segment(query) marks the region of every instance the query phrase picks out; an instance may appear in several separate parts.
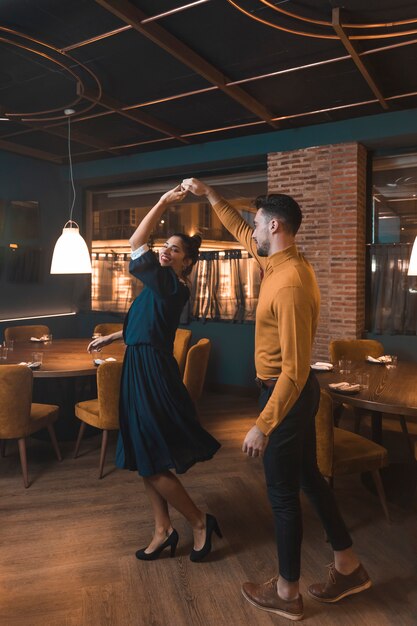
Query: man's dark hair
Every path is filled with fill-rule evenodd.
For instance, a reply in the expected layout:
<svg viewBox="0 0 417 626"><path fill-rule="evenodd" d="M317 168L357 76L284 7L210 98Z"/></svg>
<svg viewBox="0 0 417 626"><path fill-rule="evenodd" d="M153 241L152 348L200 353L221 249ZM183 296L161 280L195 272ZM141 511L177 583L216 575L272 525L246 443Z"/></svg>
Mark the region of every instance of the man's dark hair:
<svg viewBox="0 0 417 626"><path fill-rule="evenodd" d="M302 212L297 202L290 196L283 194L270 194L266 195L261 195L256 198L255 203L256 208L261 210L271 219L275 218L282 222L285 230L293 235L296 234L300 226L302 219Z"/></svg>

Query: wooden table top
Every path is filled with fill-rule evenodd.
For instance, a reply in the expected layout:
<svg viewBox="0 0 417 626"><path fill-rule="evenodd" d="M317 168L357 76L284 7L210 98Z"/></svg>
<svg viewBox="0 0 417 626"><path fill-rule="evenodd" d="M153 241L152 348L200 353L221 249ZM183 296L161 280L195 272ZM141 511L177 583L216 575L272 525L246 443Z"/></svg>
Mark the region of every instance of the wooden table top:
<svg viewBox="0 0 417 626"><path fill-rule="evenodd" d="M56 378L86 376L95 375L97 368L93 362L93 358L101 358L114 357L119 361L123 360L125 345L121 340L105 347L101 352L90 354L86 351L91 338L85 339L54 339L50 344L29 341L21 342L15 341L13 350L8 352L7 360L1 361L3 365L17 364L23 361L27 362L33 361L32 352L43 352L43 361L40 369L33 370L33 378Z"/></svg>
<svg viewBox="0 0 417 626"><path fill-rule="evenodd" d="M417 417L417 362L399 361L395 368L380 364L372 364L365 362L354 362L351 375L343 375L337 372L323 372L315 371L321 387L330 392L333 398L347 403L353 406L373 411ZM355 382L355 373L367 372L370 378L369 389L363 389L355 395L345 394L335 391L328 387L328 383L335 383L344 381Z"/></svg>

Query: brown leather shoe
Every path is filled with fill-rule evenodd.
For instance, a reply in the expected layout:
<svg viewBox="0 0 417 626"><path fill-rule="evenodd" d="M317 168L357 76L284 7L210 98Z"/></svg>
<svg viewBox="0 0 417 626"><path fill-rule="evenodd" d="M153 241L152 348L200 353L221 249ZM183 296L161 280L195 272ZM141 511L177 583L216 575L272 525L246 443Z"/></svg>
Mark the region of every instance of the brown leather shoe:
<svg viewBox="0 0 417 626"><path fill-rule="evenodd" d="M343 598L363 591L371 587L372 583L367 572L361 564L350 575L344 575L336 570L334 563L329 564L329 576L327 581L322 583L316 583L308 587L308 592L311 597L320 602L333 603L337 602Z"/></svg>
<svg viewBox="0 0 417 626"><path fill-rule="evenodd" d="M277 585L278 577L275 577L265 583L261 584L256 584L247 582L242 585L242 595L252 604L262 610L268 611L295 621L303 619L303 603L301 594L297 599L288 601L281 598L277 592Z"/></svg>

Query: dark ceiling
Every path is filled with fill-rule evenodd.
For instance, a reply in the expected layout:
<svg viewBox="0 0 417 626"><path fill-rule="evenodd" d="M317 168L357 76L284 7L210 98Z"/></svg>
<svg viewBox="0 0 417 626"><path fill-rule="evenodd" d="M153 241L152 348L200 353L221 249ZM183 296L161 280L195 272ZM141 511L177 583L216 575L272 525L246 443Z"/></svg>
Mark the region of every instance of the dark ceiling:
<svg viewBox="0 0 417 626"><path fill-rule="evenodd" d="M7 121L0 121L0 148L60 163L67 160L67 119L62 111L70 106L76 112L71 117L71 146L74 160L81 161L255 134L417 106L417 6L415 0L345 0L307 0L301 1L239 0L2 0L0 7L0 108Z"/></svg>

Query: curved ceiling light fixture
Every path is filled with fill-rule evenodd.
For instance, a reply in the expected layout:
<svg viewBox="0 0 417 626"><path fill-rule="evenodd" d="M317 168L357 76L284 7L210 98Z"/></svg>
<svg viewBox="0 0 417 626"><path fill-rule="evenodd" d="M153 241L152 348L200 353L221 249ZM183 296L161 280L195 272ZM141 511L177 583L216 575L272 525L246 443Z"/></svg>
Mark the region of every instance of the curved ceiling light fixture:
<svg viewBox="0 0 417 626"><path fill-rule="evenodd" d="M47 63L51 63L58 66L73 78L76 86L77 97L69 103L63 103L60 107L28 112L19 112L6 110L6 114L9 119L25 122L41 122L65 119L66 115L62 114L63 106L67 109L75 106L82 100L86 87L86 81L89 77L89 90L92 81L97 92L97 99L101 99L102 91L101 83L95 73L87 66L68 54L49 44L7 27L0 25L0 32L5 34L0 37L1 42L15 47L41 58ZM93 109L97 105L88 101L87 105L77 111L77 117ZM61 115L53 115L60 111Z"/></svg>
<svg viewBox="0 0 417 626"><path fill-rule="evenodd" d="M349 35L349 40L368 40L401 37L417 33L417 29L405 30L390 30L394 27L395 28L406 26L410 24L417 24L417 17L406 20L369 24L349 23L343 22L342 27L348 29L367 29L372 31L372 29L390 29L387 33L366 33L358 35ZM243 6L243 0L227 0L230 5L251 19L272 28L288 33L311 38L324 39L339 40L338 35L321 32L310 32L305 30L290 28L278 23L273 22L253 14L254 8L246 9ZM299 22L306 22L312 26L321 29L333 29L332 21L317 20L300 15L283 9L273 4L267 0L257 0L263 5L274 11L280 13L282 17Z"/></svg>
<svg viewBox="0 0 417 626"><path fill-rule="evenodd" d="M71 116L76 112L72 109L65 109L65 114L68 118L68 153L70 172L70 178L73 195L69 215L69 219L64 226L62 234L58 239L54 248L50 272L52 274L83 274L92 272L91 261L90 254L85 240L81 237L78 224L72 219L76 196L76 191L74 183L70 143L71 141Z"/></svg>

